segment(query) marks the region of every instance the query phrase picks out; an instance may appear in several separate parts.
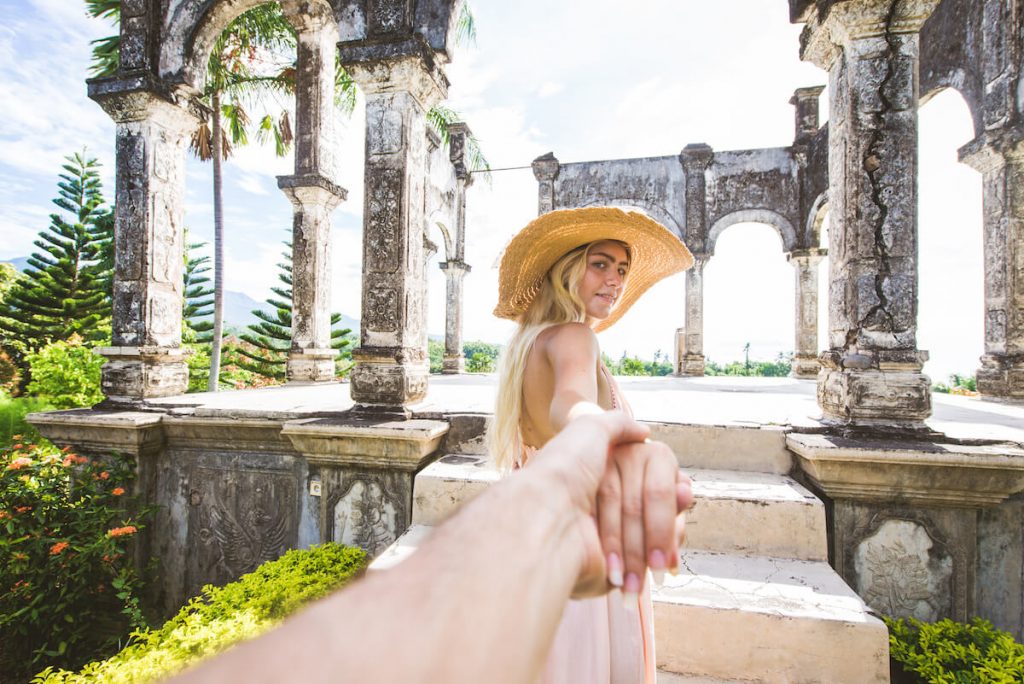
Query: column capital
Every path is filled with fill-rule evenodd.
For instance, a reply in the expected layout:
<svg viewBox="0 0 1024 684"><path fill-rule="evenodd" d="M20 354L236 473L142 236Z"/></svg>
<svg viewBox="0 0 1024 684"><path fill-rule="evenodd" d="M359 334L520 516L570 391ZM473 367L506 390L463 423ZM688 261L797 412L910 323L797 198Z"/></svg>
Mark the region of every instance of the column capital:
<svg viewBox="0 0 1024 684"><path fill-rule="evenodd" d="M126 78L92 79L88 83L88 95L118 124L149 121L168 129L183 133L190 132L200 121L205 119L209 110L197 100L180 90L170 91L159 86L150 75L140 75Z"/></svg>
<svg viewBox="0 0 1024 684"><path fill-rule="evenodd" d="M818 12L807 12L807 24L801 36L800 59L809 61L828 71L843 49L858 40L918 32L941 0L895 0L891 3L880 3L875 0L848 0L829 5L823 16Z"/></svg>
<svg viewBox="0 0 1024 684"><path fill-rule="evenodd" d="M812 136L819 130L819 97L824 90L824 86L799 87L794 91L794 95L790 98L789 103L795 107L795 141L804 141Z"/></svg>
<svg viewBox="0 0 1024 684"><path fill-rule="evenodd" d="M1008 161L1024 161L1024 125L1018 125L984 132L958 149L958 160L968 165L982 173L1000 168Z"/></svg>
<svg viewBox="0 0 1024 684"><path fill-rule="evenodd" d="M460 277L471 271L471 266L463 261L451 259L440 263L439 266L443 272L450 277Z"/></svg>
<svg viewBox="0 0 1024 684"><path fill-rule="evenodd" d="M542 182L547 181L549 182L554 180L559 176L560 164L559 160L555 157L552 151L534 159L531 165L536 179Z"/></svg>
<svg viewBox="0 0 1024 684"><path fill-rule="evenodd" d="M326 206L330 211L347 199L347 190L321 174L302 174L277 176L278 186L290 200L296 208L311 205Z"/></svg>
<svg viewBox="0 0 1024 684"><path fill-rule="evenodd" d="M801 262L816 265L828 254L828 250L824 248L810 248L806 249L796 249L786 254L787 260L798 264Z"/></svg>
<svg viewBox="0 0 1024 684"><path fill-rule="evenodd" d="M281 0L280 4L283 18L295 29L298 34L316 33L332 26L337 30L337 23L330 5L325 0Z"/></svg>
<svg viewBox="0 0 1024 684"><path fill-rule="evenodd" d="M698 169L702 170L708 167L713 159L714 155L713 149L705 143L693 143L685 146L680 153L680 160L684 167Z"/></svg>
<svg viewBox="0 0 1024 684"><path fill-rule="evenodd" d="M400 54L394 57L376 57L371 53L363 54L368 49L361 46L348 46L343 42L340 49L342 64L366 95L375 95L402 92L409 92L426 111L447 97L449 83L446 76L433 59L428 59L421 54Z"/></svg>
<svg viewBox="0 0 1024 684"><path fill-rule="evenodd" d="M453 165L456 177L467 186L472 184L473 179L466 161L466 148L467 142L472 136L472 132L467 124L461 121L452 123L448 128L449 142L449 159Z"/></svg>

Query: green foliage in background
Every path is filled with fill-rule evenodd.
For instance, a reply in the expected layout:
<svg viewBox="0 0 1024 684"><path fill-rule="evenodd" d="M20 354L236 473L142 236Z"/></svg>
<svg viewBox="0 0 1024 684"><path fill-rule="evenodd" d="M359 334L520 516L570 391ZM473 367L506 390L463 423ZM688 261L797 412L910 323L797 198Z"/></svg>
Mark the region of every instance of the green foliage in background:
<svg viewBox="0 0 1024 684"><path fill-rule="evenodd" d="M44 400L34 397L23 397L13 398L0 391L0 444L11 444L13 435L20 435L25 443L40 443L43 439L36 429L24 419L30 413L50 410L55 408Z"/></svg>
<svg viewBox="0 0 1024 684"><path fill-rule="evenodd" d="M362 550L329 543L304 550L292 550L277 560L263 564L253 572L221 588L206 586L199 597L193 599L158 630L147 630L136 633L128 647L108 660L89 663L78 673L48 670L33 681L53 683L107 682L111 683L148 682L170 676L238 642L249 639L265 631L302 606L333 591L361 573L368 560Z"/></svg>
<svg viewBox="0 0 1024 684"><path fill-rule="evenodd" d="M188 243L186 234L186 248L184 257L183 288L183 341L190 343L209 343L212 339L212 332L214 325L212 319L214 302L213 298L214 290L209 284L212 280L206 274L210 272L210 256L195 254L198 250L205 246L206 242ZM209 355L206 359L206 371L207 377L209 372Z"/></svg>
<svg viewBox="0 0 1024 684"><path fill-rule="evenodd" d="M140 528L139 518L125 514L134 468L132 460L112 457L94 461L47 444L18 441L0 451L0 645L0 671L25 678L48 664L74 668L102 653L111 653L130 630L144 625L137 599L139 580L127 555L129 543Z"/></svg>
<svg viewBox="0 0 1024 684"><path fill-rule="evenodd" d="M884 618L890 632L890 658L902 666L904 671L917 676L920 682L959 684L981 683L1004 684L1018 684L1024 680L1024 646L1016 642L1009 633L997 629L988 621L976 617L969 623L961 623L946 619L933 623L925 623L912 618L902 619Z"/></svg>
<svg viewBox="0 0 1024 684"><path fill-rule="evenodd" d="M79 335L73 335L65 342L55 342L34 353L25 356L30 368L31 380L27 388L28 392L56 408L61 409L91 406L104 400L100 387L101 369L105 359L95 353L91 347L85 345Z"/></svg>

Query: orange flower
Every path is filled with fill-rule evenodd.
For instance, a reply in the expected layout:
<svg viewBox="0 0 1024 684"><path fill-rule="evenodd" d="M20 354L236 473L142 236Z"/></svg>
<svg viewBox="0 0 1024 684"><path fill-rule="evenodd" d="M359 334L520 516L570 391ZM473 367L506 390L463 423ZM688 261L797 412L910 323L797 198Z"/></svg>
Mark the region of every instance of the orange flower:
<svg viewBox="0 0 1024 684"><path fill-rule="evenodd" d="M15 459L8 464L7 469L11 470L15 470L23 468L32 465L32 460L27 457L20 457Z"/></svg>
<svg viewBox="0 0 1024 684"><path fill-rule="evenodd" d="M109 477L109 473L106 471L102 471L97 477L101 480L107 480Z"/></svg>
<svg viewBox="0 0 1024 684"><path fill-rule="evenodd" d="M58 555L68 547L69 543L65 541L61 541L52 545L50 551L50 555Z"/></svg>
<svg viewBox="0 0 1024 684"><path fill-rule="evenodd" d="M116 487L110 492L114 496L120 496L124 494L125 490L121 487Z"/></svg>
<svg viewBox="0 0 1024 684"><path fill-rule="evenodd" d="M31 510L31 506L26 505L24 506L19 506L15 507L15 511L20 514L23 513L27 512Z"/></svg>
<svg viewBox="0 0 1024 684"><path fill-rule="evenodd" d="M23 561L28 559L27 554L20 552L15 552L12 556L15 561Z"/></svg>
<svg viewBox="0 0 1024 684"><path fill-rule="evenodd" d="M65 458L62 463L65 466L70 466L76 464L80 464L85 463L89 460L87 458L73 454L68 454Z"/></svg>
<svg viewBox="0 0 1024 684"><path fill-rule="evenodd" d="M19 450L23 448L23 444L19 443L15 443L17 444L14 444L13 448L15 451Z"/></svg>
<svg viewBox="0 0 1024 684"><path fill-rule="evenodd" d="M22 435L18 434L16 435L12 435L12 440L17 441L21 440L22 439Z"/></svg>
<svg viewBox="0 0 1024 684"><path fill-rule="evenodd" d="M0 510L0 521L5 520L12 517L10 513L8 511L4 510Z"/></svg>
<svg viewBox="0 0 1024 684"><path fill-rule="evenodd" d="M131 525L127 526L109 529L106 536L113 538L132 535L137 532L137 528Z"/></svg>

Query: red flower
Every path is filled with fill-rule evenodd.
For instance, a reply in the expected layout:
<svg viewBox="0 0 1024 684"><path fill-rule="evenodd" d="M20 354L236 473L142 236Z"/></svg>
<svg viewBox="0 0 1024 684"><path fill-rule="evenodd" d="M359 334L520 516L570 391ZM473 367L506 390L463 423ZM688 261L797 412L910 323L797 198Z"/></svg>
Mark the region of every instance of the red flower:
<svg viewBox="0 0 1024 684"><path fill-rule="evenodd" d="M23 448L23 444L19 443L15 443L17 444L14 444L13 448L15 451L19 450Z"/></svg>
<svg viewBox="0 0 1024 684"><path fill-rule="evenodd" d="M114 496L120 496L124 494L125 490L121 487L116 487L110 492Z"/></svg>
<svg viewBox="0 0 1024 684"><path fill-rule="evenodd" d="M124 536L129 536L137 532L137 528L134 526L129 525L129 526L120 527L109 529L106 536L113 538Z"/></svg>
<svg viewBox="0 0 1024 684"><path fill-rule="evenodd" d="M32 460L27 457L20 457L15 459L9 464L8 463L7 469L12 470L16 470L32 465Z"/></svg>
<svg viewBox="0 0 1024 684"><path fill-rule="evenodd" d="M50 551L50 555L58 555L68 547L69 543L65 541L61 541L52 545Z"/></svg>

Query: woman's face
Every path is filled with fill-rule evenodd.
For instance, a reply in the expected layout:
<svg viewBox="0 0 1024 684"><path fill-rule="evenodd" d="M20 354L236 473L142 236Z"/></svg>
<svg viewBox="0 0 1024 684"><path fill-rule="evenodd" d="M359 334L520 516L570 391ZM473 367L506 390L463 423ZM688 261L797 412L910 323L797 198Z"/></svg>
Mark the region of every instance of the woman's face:
<svg viewBox="0 0 1024 684"><path fill-rule="evenodd" d="M602 241L592 245L587 256L587 265L578 292L585 308L589 320L603 320L609 316L624 290L629 268L628 254L623 244L613 241Z"/></svg>

